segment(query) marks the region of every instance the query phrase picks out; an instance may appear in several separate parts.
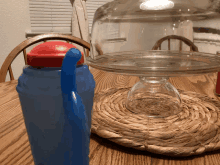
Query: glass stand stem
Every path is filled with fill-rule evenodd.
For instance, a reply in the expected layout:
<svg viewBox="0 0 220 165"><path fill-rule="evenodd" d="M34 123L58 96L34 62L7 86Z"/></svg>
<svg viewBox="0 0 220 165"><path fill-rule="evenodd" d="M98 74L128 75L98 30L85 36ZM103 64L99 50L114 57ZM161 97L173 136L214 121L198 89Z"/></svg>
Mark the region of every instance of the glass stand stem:
<svg viewBox="0 0 220 165"><path fill-rule="evenodd" d="M135 113L144 114L150 117L166 117L177 114L181 111L181 100L180 95L178 91L173 85L168 82L168 77L140 77L140 81L133 86L129 92L128 95L126 102L126 108L132 112Z"/></svg>

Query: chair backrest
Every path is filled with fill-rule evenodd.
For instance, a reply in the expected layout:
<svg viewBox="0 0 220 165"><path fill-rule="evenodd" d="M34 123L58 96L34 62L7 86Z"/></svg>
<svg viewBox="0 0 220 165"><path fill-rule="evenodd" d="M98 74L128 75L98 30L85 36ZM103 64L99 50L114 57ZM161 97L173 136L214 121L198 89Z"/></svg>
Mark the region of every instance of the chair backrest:
<svg viewBox="0 0 220 165"><path fill-rule="evenodd" d="M196 45L195 46L193 42L186 38L181 36L173 35L168 35L170 36L166 36L157 41L153 47L152 50L159 50L157 49L161 50L161 46L162 42L165 42L163 41L168 40L168 50L170 50L170 41L171 39L175 39L180 41L179 44L179 51L182 51L182 42L183 42L190 47L190 51L194 51L198 52L198 47Z"/></svg>
<svg viewBox="0 0 220 165"><path fill-rule="evenodd" d="M44 34L36 36L32 38L27 39L14 48L6 58L0 70L0 83L3 82L5 82L7 73L9 70L10 80L14 80L13 72L12 71L11 64L16 57L23 51L23 52L25 63L27 66L27 61L26 48L32 45L43 41L45 42L49 40L61 40L75 43L85 48L86 50L86 54L85 56L89 57L90 46L91 45L87 42L79 38L70 35L66 35L50 33L48 34Z"/></svg>

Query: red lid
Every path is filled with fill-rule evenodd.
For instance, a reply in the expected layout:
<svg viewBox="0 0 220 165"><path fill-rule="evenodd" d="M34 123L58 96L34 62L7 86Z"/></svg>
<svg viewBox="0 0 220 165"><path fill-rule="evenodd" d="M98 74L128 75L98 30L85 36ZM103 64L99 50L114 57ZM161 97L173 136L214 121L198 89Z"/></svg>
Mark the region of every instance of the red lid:
<svg viewBox="0 0 220 165"><path fill-rule="evenodd" d="M27 52L27 61L28 65L38 67L36 66L43 67L60 67L62 66L62 62L65 55L70 48L77 48L73 45L65 42L59 41L50 41L38 45L32 49L28 54ZM76 64L82 64L84 63L84 59L82 51L82 57L80 61Z"/></svg>

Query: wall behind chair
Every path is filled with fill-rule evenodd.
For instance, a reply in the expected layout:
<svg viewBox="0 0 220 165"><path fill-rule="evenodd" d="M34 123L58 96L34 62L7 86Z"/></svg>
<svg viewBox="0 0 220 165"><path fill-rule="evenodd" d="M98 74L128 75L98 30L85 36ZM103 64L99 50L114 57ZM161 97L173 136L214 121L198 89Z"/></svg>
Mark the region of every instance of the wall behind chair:
<svg viewBox="0 0 220 165"><path fill-rule="evenodd" d="M26 39L25 35L25 31L30 30L30 22L29 5L29 1L27 0L0 0L0 69L5 59L12 50L14 48L19 44ZM18 78L22 72L22 69L25 64L24 63L24 59L23 54L21 54L13 61L12 65L12 69L14 74L15 79L19 79ZM7 75L6 81L10 81L9 75Z"/></svg>

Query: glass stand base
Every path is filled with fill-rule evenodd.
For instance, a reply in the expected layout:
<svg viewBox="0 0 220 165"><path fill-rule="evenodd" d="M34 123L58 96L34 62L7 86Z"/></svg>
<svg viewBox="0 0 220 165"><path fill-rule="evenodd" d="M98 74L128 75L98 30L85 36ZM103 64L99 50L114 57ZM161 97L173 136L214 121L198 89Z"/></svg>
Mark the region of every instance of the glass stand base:
<svg viewBox="0 0 220 165"><path fill-rule="evenodd" d="M129 92L128 95L126 102L126 108L132 112L135 113L142 114L146 115L150 117L166 117L171 116L177 114L182 110L181 105L181 99L179 93L175 87L167 81L168 79L169 78L145 77L140 77L140 81L133 86Z"/></svg>

